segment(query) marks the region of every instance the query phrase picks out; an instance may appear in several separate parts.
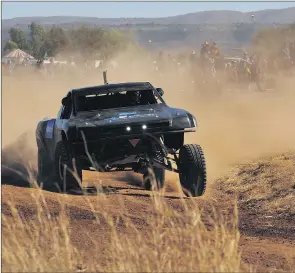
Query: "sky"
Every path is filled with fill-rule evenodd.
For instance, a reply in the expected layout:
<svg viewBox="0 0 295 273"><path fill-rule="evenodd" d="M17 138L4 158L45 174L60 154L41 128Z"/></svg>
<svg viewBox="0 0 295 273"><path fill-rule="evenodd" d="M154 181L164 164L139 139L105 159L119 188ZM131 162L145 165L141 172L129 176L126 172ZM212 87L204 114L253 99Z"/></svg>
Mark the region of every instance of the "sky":
<svg viewBox="0 0 295 273"><path fill-rule="evenodd" d="M16 17L47 16L71 16L94 17L107 18L130 17L163 17L202 11L209 10L233 10L245 12L266 9L278 9L290 7L295 7L295 2L120 2L48 2L11 2L7 1L2 3L2 19L10 19Z"/></svg>

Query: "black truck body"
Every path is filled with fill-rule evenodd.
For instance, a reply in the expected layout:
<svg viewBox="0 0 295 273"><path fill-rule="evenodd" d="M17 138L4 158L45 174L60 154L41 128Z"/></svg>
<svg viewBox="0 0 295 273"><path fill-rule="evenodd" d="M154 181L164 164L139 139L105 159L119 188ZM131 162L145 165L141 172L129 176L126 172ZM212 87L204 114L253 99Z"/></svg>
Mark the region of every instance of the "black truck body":
<svg viewBox="0 0 295 273"><path fill-rule="evenodd" d="M37 124L36 135L38 147L38 161L41 180L51 172L56 175L49 177L60 181L64 178L61 172L63 165L67 165L69 169L77 170L78 176L82 181L82 170L111 171L124 171L131 170L144 174L144 178L148 176L148 169L154 170L157 179L163 180L165 170L175 171L181 174L181 169L178 152L182 147L186 151L188 146L184 144L184 132L194 132L197 125L195 117L186 110L169 107L162 98L163 92L162 88L154 88L150 82L133 82L131 83L107 84L70 90L62 100L62 104L56 118L42 120ZM205 165L201 148L195 145L192 149L201 152L201 164ZM152 183L150 178L147 188L151 188ZM204 169L201 174L206 178L206 170ZM75 159L75 167L69 160ZM205 190L205 180L202 190L200 196ZM160 181L161 188L164 181Z"/></svg>

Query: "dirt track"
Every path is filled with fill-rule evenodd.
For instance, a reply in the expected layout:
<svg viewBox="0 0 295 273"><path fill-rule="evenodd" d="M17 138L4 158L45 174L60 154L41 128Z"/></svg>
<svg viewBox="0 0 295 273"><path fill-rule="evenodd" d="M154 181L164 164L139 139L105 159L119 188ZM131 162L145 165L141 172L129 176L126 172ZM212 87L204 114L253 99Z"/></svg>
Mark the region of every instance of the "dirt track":
<svg viewBox="0 0 295 273"><path fill-rule="evenodd" d="M184 203L193 208L197 205L203 211L202 218L206 225L212 225L208 216L212 214L212 204L218 208L218 214L230 219L233 212L234 203L237 197L239 212L239 229L242 235L239 242L243 261L256 267L260 271L272 270L289 271L295 268L295 210L295 157L292 153L263 160L262 157L285 153L295 149L295 130L294 126L295 106L295 95L287 79L281 82L281 90L275 93L263 94L232 93L211 101L196 100L194 94L184 95L178 91L186 88L187 79L184 79L176 86L166 81L157 81L164 89L167 102L172 105L186 108L197 116L200 126L199 133L187 136L186 142L198 142L204 147L209 173L209 188L205 196L197 199L194 205L189 199L182 200L177 190L177 176L168 176L167 191L163 198L169 207L182 214ZM133 176L119 175L104 175L86 172L84 184L99 184L101 181L105 194L90 196L86 200L84 196L71 196L48 192L44 193L51 215L58 215L61 209L60 204L65 204L70 221L71 237L73 243L84 256L85 260L96 260L102 263L107 263L109 238L107 234L107 224L102 221L99 227L95 221L95 217L89 204L93 204L98 211L105 213L112 217L126 217L147 236L151 233L153 228L149 223L148 217L159 214L149 192L142 190L138 185L140 180ZM86 84L81 80L57 82L31 81L34 77L30 76L15 82L5 79L3 83L3 142L4 146L12 143L22 133L28 130L34 130L37 121L45 116L56 115L61 98L68 88ZM37 193L36 189L21 188L13 186L2 186L2 213L10 218L9 200L13 201L25 221L34 221L38 215L33 198ZM25 163L31 162L31 170L35 169L34 139L32 134L27 143L15 149ZM118 232L133 237L132 231L122 225L118 225ZM235 170L231 170L230 166L246 160L257 160L256 162L238 166ZM126 80L135 80L145 78L141 75L134 75ZM5 151L11 158L15 158L15 150ZM98 248L93 246L90 238L95 238L99 244ZM9 235L9 230L3 224L3 234ZM11 117L15 118L12 125ZM23 147L29 149L24 152ZM94 80L88 84L93 84Z"/></svg>
<svg viewBox="0 0 295 273"><path fill-rule="evenodd" d="M230 219L233 210L235 197L238 196L239 220L239 229L242 235L239 244L242 254L242 260L246 263L254 266L259 271L268 271L272 270L287 271L294 269L295 263L295 211L294 207L295 191L292 187L295 183L295 158L294 154L242 166L227 177L222 178L209 188L208 194L196 200L199 208L204 211L201 216L206 225L210 225L210 213L212 205L218 207L218 213ZM60 211L60 202L66 205L68 216L70 220L71 236L75 246L82 252L87 254L85 259L95 259L99 263L103 263L108 257L104 254L108 248L107 224L102 221L99 226L95 221L95 217L89 205L89 201L100 211L111 217L127 217L139 231L149 234L153 228L147 218L158 214L149 192L137 186L141 179L133 176L127 178L124 174L110 175L99 175L87 172L85 182L90 189L92 184L96 184L102 181L104 195L88 196L87 203L84 196L66 196L59 194L47 192L44 193L51 215L58 215ZM34 204L34 189L20 188L12 186L2 186L3 197L2 202L2 209L4 214L9 215L7 200L13 200L22 216L27 221L37 218L37 210ZM164 195L164 199L170 208L181 213L183 209L183 200L178 197L182 195L176 191L175 181L172 177L168 182L167 191ZM259 190L262 196L265 187L270 186L275 180L278 185L266 191L264 197L253 197L250 201L248 198ZM134 236L131 229L130 231L120 224L117 231L129 236ZM98 249L93 247L90 236L100 243ZM246 183L252 184L252 188L242 189ZM271 174L275 167L280 173L273 176ZM194 208L189 199L184 199L185 203ZM264 164L265 170L259 168L260 164ZM9 232L4 225L4 233ZM257 173L253 174L256 169Z"/></svg>

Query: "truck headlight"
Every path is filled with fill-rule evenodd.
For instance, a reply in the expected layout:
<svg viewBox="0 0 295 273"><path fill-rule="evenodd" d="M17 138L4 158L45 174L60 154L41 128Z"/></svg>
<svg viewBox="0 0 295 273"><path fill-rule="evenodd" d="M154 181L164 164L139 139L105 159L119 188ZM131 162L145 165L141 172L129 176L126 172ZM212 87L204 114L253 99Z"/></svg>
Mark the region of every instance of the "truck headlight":
<svg viewBox="0 0 295 273"><path fill-rule="evenodd" d="M197 122L195 117L189 114L188 115L189 119L192 127L197 127Z"/></svg>
<svg viewBox="0 0 295 273"><path fill-rule="evenodd" d="M192 117L193 125L193 127L197 127L197 122L195 117Z"/></svg>
<svg viewBox="0 0 295 273"><path fill-rule="evenodd" d="M172 124L173 127L182 128L186 128L190 126L190 122L188 116L180 116L182 117L177 117L173 119Z"/></svg>

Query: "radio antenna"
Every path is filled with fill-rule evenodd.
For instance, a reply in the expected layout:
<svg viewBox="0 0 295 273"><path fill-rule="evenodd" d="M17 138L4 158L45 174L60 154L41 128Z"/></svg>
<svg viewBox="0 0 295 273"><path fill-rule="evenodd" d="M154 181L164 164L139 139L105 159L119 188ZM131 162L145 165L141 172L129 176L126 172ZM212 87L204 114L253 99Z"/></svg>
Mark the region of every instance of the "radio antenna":
<svg viewBox="0 0 295 273"><path fill-rule="evenodd" d="M103 74L104 84L108 84L107 77L107 70L106 70L102 72L104 73Z"/></svg>

